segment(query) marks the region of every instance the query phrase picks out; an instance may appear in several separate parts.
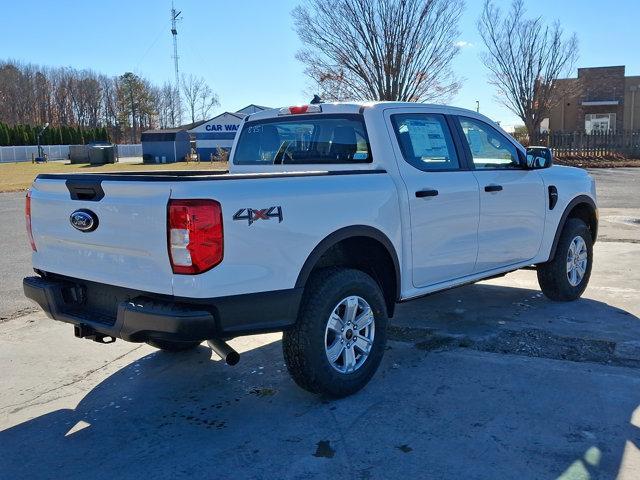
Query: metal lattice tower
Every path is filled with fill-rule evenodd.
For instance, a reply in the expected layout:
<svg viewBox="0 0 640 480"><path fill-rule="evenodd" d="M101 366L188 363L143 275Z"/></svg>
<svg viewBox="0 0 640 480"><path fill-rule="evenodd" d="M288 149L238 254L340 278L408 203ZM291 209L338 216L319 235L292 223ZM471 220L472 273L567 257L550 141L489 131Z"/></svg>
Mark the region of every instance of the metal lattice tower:
<svg viewBox="0 0 640 480"><path fill-rule="evenodd" d="M173 39L173 55L175 74L175 80L176 88L179 89L179 71L178 58L179 60L177 45L177 21L180 20L181 11L176 11L176 10L172 1L171 16L171 22L172 26L171 31Z"/></svg>

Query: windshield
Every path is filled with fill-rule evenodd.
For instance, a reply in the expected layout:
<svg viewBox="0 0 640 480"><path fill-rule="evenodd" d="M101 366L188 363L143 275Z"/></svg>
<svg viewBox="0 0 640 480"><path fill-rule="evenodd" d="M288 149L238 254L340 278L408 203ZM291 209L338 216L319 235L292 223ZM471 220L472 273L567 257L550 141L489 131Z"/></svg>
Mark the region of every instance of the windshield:
<svg viewBox="0 0 640 480"><path fill-rule="evenodd" d="M233 163L237 165L307 164L367 163L372 161L369 144L364 123L360 115L304 115L306 116L287 117L257 121L248 121L243 128L234 153Z"/></svg>

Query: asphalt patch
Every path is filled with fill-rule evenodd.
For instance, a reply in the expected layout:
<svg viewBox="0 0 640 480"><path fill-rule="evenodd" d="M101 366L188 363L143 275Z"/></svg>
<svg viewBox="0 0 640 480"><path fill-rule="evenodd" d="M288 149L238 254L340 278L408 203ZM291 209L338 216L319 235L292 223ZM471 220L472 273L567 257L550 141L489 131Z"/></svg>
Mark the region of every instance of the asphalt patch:
<svg viewBox="0 0 640 480"><path fill-rule="evenodd" d="M606 340L559 336L540 329L502 330L496 334L477 338L461 335L452 335L425 329L420 334L420 329L407 329L395 327L389 330L389 339L413 343L417 349L428 351L443 351L458 348L465 348L473 350L500 354L519 355L523 356L577 362L589 362L602 364L635 368L640 368L640 360L635 353L636 348L620 348L627 345L617 345L616 342ZM633 355L628 354L633 349Z"/></svg>
<svg viewBox="0 0 640 480"><path fill-rule="evenodd" d="M316 457L327 458L333 458L335 454L335 450L331 446L329 440L321 440L317 444L316 452L312 455Z"/></svg>

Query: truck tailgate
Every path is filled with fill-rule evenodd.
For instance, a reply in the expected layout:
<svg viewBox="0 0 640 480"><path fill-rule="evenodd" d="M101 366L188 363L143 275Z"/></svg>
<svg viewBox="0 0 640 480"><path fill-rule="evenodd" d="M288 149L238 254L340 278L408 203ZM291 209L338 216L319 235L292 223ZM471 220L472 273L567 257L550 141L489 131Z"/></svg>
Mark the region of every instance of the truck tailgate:
<svg viewBox="0 0 640 480"><path fill-rule="evenodd" d="M90 195L73 195L64 177L59 179L37 179L31 190L31 207L32 229L37 251L33 253L34 268L71 277L164 294L172 294L172 271L168 257L166 225L167 205L171 190L169 182L125 181L97 180L94 186L105 194L99 200L89 201ZM74 227L70 220L71 214L80 209L87 209L98 218L98 226L94 231L83 232ZM91 180L89 175L86 183L91 187Z"/></svg>

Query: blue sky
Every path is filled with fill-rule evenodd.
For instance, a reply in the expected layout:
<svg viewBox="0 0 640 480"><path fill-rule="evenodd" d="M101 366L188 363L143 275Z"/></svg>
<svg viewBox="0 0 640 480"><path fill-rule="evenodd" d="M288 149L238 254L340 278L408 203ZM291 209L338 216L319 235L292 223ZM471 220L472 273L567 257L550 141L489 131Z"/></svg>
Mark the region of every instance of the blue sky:
<svg viewBox="0 0 640 480"><path fill-rule="evenodd" d="M0 57L47 65L86 68L115 76L129 70L141 74L157 84L173 79L172 48L169 19L170 0L106 0L101 2L87 1L2 0L2 28L0 32ZM179 38L180 71L204 77L220 96L220 111L238 109L250 103L277 106L306 102L308 81L303 74L303 67L294 57L301 44L293 30L290 12L298 0L176 0L176 7L183 11L183 20L178 24ZM580 56L576 66L627 65L627 75L640 75L640 57L638 39L640 4L639 0L615 0L609 3L592 0L526 0L529 14L542 16L550 21L558 19L567 32L576 32L580 42ZM466 42L453 66L456 74L465 79L463 87L451 104L474 109L476 100L480 101L481 112L506 125L521 123L495 100L495 89L487 83L487 73L478 58L482 48L475 24L481 7L481 0L468 0L460 27L460 42ZM498 2L506 7L509 0Z"/></svg>

